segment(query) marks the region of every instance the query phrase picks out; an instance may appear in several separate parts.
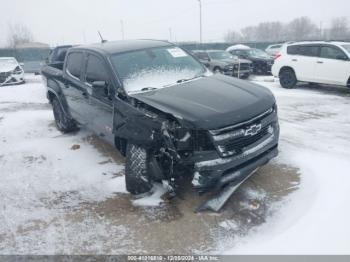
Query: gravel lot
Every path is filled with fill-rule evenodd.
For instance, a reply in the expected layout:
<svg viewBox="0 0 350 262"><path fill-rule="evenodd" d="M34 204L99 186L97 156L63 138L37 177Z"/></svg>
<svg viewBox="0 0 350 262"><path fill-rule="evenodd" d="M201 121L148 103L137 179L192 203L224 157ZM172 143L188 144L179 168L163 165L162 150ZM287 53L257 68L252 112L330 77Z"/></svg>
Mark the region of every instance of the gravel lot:
<svg viewBox="0 0 350 262"><path fill-rule="evenodd" d="M328 182L321 171L319 180L314 174L320 160L313 152L333 155L326 169L334 167L343 170L349 166L345 159L350 159L350 118L344 112L350 108L349 91L343 88L329 87L311 87L305 84L294 90L284 90L270 77L257 77L252 80L269 88L275 93L278 102L281 128L280 156L261 169L234 194L220 213L193 213L193 209L208 196L193 193L186 180L178 197L170 200L165 197L153 196L160 204L156 206L145 206L125 191L124 176L124 160L119 153L84 129L76 133L64 135L56 130L51 107L47 102L44 88L40 77L27 75L27 84L0 88L0 254L120 254L131 253L172 254L220 252L239 253L254 251L258 253L305 253L297 243L293 250L281 244L274 250L273 245L280 235L287 234L295 235L289 229L295 227L303 234L299 219L292 218L303 213L302 217L313 216L312 210L332 192L323 189ZM350 253L350 232L345 221L350 220L349 211L334 209L331 202L323 204L331 212L338 212L336 216L327 213L326 217L331 224L337 221L345 230L329 229L322 218L317 226L323 226L326 233L334 231L340 242L332 245L330 240L314 237L313 226L304 232L305 241L319 239L321 245L303 246L308 252L323 250L327 253ZM342 198L340 204L350 200L344 184L350 177L343 178L345 172L337 172L330 185L339 192L335 195ZM310 159L311 163L298 159L309 154L316 157ZM261 235L265 237L265 248L258 248ZM339 162L332 162L335 153ZM316 198L322 192L322 199ZM327 250L322 249L329 242ZM289 221L288 227L282 223ZM287 218L286 214L295 214Z"/></svg>

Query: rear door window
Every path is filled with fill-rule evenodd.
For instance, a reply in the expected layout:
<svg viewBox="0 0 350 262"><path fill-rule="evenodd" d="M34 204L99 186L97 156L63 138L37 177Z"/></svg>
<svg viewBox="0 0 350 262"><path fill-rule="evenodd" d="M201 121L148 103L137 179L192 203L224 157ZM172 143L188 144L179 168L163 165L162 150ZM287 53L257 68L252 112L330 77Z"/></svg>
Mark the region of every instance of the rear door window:
<svg viewBox="0 0 350 262"><path fill-rule="evenodd" d="M319 46L317 45L295 45L287 47L287 53L291 55L297 55L313 57L317 57L319 52Z"/></svg>
<svg viewBox="0 0 350 262"><path fill-rule="evenodd" d="M329 46L324 46L321 48L320 57L322 58L333 59L337 59L342 60L347 59L347 57L344 52L339 49L340 48Z"/></svg>
<svg viewBox="0 0 350 262"><path fill-rule="evenodd" d="M79 79L81 78L81 76L83 65L83 57L84 57L82 52L73 52L69 54L67 58L67 64L66 69L67 73L74 77L74 78Z"/></svg>

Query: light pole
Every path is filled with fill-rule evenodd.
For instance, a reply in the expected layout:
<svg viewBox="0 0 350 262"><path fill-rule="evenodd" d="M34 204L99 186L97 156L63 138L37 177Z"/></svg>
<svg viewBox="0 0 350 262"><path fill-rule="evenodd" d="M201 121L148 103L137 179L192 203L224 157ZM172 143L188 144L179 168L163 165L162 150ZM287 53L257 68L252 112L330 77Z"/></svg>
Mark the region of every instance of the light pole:
<svg viewBox="0 0 350 262"><path fill-rule="evenodd" d="M200 43L202 43L202 5L201 0L198 0L199 4L200 18Z"/></svg>

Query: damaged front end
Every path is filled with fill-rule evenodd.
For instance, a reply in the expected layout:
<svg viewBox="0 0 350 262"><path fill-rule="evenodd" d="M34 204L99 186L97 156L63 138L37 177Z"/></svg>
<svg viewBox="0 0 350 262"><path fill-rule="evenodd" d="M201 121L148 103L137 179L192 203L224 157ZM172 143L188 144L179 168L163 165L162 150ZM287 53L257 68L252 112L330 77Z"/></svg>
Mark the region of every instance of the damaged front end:
<svg viewBox="0 0 350 262"><path fill-rule="evenodd" d="M115 117L116 134L125 139L142 145L153 153L149 163L151 180L160 181L165 181L174 192L176 188L176 180L181 176L191 176L193 188L200 193L209 192L213 194L212 198L198 208L197 211L209 210L219 211L235 190L261 166L268 162L278 154L277 148L279 133L277 111L275 106L256 117L247 121L223 128L214 130L207 130L197 129L194 125L179 117L159 111L135 99L131 104L121 101L116 108Z"/></svg>

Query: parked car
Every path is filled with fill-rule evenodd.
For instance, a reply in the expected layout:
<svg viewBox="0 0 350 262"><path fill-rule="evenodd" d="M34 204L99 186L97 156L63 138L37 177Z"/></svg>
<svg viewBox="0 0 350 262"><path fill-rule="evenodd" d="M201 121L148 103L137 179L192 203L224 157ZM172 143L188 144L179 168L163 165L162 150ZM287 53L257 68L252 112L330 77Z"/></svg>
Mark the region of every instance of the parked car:
<svg viewBox="0 0 350 262"><path fill-rule="evenodd" d="M246 47L242 45L238 45L238 47L232 46L234 47L229 47L226 51L230 52L233 55L237 55L238 57L252 61L253 73L258 74L271 74L271 68L274 61L272 57L262 50L259 49Z"/></svg>
<svg viewBox="0 0 350 262"><path fill-rule="evenodd" d="M20 84L25 82L24 76L24 72L21 63L20 65L14 57L0 57L0 86L4 85L15 84Z"/></svg>
<svg viewBox="0 0 350 262"><path fill-rule="evenodd" d="M265 52L271 56L276 56L277 54L281 49L283 45L284 44L272 44L274 45L269 45L265 50Z"/></svg>
<svg viewBox="0 0 350 262"><path fill-rule="evenodd" d="M350 42L342 42L310 41L308 42L298 42L290 44L284 46L276 57L272 70L273 75L279 78L281 86L285 88L293 88L300 81L305 82L346 86L350 87Z"/></svg>
<svg viewBox="0 0 350 262"><path fill-rule="evenodd" d="M175 190L179 176L190 176L194 188L201 192L217 190L224 188L224 195L215 202L206 203L201 209L218 210L236 188L248 178L258 168L277 155L279 129L275 98L267 88L220 74L213 74L186 51L168 42L152 40L129 40L74 47L68 50L62 70L46 65L41 71L46 76L47 96L52 106L57 128L63 132L74 131L78 125L85 125L105 140L114 145L126 158L125 177L127 191L136 195L152 191L153 181L161 181Z"/></svg>
<svg viewBox="0 0 350 262"><path fill-rule="evenodd" d="M69 48L73 47L73 45L63 45L55 47L51 50L47 59L46 60L46 64L59 69L63 69L63 67L65 56Z"/></svg>
<svg viewBox="0 0 350 262"><path fill-rule="evenodd" d="M245 79L248 78L251 72L251 68L252 62L244 59L240 59L236 56L234 56L228 52L221 50L206 50L208 51L200 50L193 51L193 53L199 60L201 62L212 71L215 73L220 73Z"/></svg>

